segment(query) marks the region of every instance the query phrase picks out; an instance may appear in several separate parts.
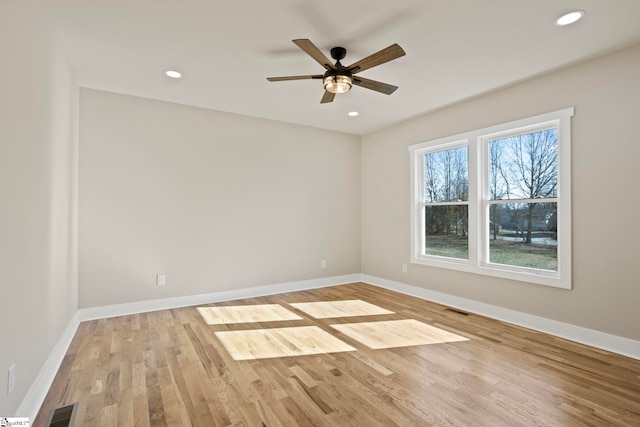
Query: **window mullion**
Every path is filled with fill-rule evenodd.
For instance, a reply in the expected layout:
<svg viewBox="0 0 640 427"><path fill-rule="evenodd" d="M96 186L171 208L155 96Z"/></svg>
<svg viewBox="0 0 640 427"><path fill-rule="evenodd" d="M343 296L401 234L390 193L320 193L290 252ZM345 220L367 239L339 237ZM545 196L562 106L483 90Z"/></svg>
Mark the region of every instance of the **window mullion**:
<svg viewBox="0 0 640 427"><path fill-rule="evenodd" d="M487 192L486 204L489 205L495 204L514 203L518 203L522 204L527 203L555 203L560 199L556 197L543 198L527 199L501 199L489 200L488 194Z"/></svg>
<svg viewBox="0 0 640 427"><path fill-rule="evenodd" d="M469 265L474 266L479 266L479 251L481 240L479 234L481 230L480 223L480 216L478 210L478 202L481 195L481 180L479 179L481 156L476 139L468 141L469 165L468 177L469 181L469 205L468 209L469 221Z"/></svg>

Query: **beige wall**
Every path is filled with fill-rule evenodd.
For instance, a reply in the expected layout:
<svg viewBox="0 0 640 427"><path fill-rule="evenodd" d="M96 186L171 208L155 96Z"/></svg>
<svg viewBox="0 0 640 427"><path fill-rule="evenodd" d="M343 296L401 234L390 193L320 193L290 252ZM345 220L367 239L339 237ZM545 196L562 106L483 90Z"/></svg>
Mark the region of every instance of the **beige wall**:
<svg viewBox="0 0 640 427"><path fill-rule="evenodd" d="M362 142L362 273L376 276L634 339L640 339L640 310L640 280L638 271L640 192L637 175L640 156L640 45L522 83L365 136ZM530 116L575 105L572 146L573 236L573 291L411 264L407 274L401 273L401 264L409 264L410 251L409 176L409 155L406 147L412 144Z"/></svg>
<svg viewBox="0 0 640 427"><path fill-rule="evenodd" d="M76 250L75 218L76 206L77 96L72 77L63 55L57 50L56 33L48 26L46 17L51 13L45 2L1 1L0 7L0 93L0 270L2 277L0 288L1 315L0 332L0 416L28 416L32 414L16 414L17 409L63 331L77 311ZM15 363L15 390L7 397L7 371Z"/></svg>
<svg viewBox="0 0 640 427"><path fill-rule="evenodd" d="M360 272L360 138L356 136L105 92L83 89L80 96L79 251L79 306L89 307L219 291ZM155 286L156 273L166 273L167 286ZM327 259L327 269L320 269L320 259Z"/></svg>

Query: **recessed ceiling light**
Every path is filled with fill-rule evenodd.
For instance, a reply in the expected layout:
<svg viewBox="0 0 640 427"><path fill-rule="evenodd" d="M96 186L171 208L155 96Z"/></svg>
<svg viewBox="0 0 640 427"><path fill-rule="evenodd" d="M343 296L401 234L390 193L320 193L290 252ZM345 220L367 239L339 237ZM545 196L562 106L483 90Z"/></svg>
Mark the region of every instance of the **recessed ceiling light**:
<svg viewBox="0 0 640 427"><path fill-rule="evenodd" d="M169 70L164 73L169 77L176 79L180 78L183 75L179 72L174 70Z"/></svg>
<svg viewBox="0 0 640 427"><path fill-rule="evenodd" d="M569 25L579 20L584 16L585 12L582 10L577 10L565 14L560 17L556 20L556 25L561 26Z"/></svg>
<svg viewBox="0 0 640 427"><path fill-rule="evenodd" d="M359 112L355 111L350 111L352 112L348 112L348 115L352 117L358 116L359 114Z"/></svg>

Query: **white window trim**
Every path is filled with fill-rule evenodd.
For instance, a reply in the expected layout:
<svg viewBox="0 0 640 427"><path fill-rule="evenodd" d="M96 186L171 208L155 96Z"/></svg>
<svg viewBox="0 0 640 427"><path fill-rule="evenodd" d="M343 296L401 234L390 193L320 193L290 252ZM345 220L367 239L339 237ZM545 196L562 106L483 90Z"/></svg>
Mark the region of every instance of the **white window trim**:
<svg viewBox="0 0 640 427"><path fill-rule="evenodd" d="M572 288L571 256L571 118L574 114L574 108L564 109L447 137L412 145L409 148L410 155L411 193L411 263L457 270L566 289ZM539 129L545 126L558 126L558 193L557 197L558 221L558 271L554 272L486 263L483 260L488 249L481 246L487 244L489 231L484 223L485 215L481 215L480 209L485 209L487 205L488 187L483 170L488 163L488 146L487 141L511 134L525 132L529 129ZM469 260L462 260L451 258L423 255L424 235L424 164L423 155L428 152L436 151L468 145L469 167L468 235L469 243Z"/></svg>

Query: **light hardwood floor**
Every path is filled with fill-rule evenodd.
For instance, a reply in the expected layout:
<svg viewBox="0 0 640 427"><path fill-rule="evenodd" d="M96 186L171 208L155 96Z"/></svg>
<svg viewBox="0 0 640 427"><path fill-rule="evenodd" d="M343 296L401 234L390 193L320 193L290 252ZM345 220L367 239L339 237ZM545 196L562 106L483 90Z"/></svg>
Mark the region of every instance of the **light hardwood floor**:
<svg viewBox="0 0 640 427"><path fill-rule="evenodd" d="M267 311L286 315L293 320L246 321L262 314L238 314L238 308L218 311L232 314L229 320L209 325L195 306L86 322L82 322L33 426L42 427L51 409L79 401L76 426L368 426L424 426L435 425L478 426L567 426L640 425L640 361L475 315L464 315L446 307L364 284L354 284L209 305L211 308L276 304L281 307ZM368 305L357 304L355 316L348 312L353 303L327 307L333 317L326 318L305 306L309 314L293 305L299 303L360 300L391 313L366 315ZM235 361L219 337L230 337L249 349L249 359ZM263 344L292 354L280 358L261 351L250 338L256 330L266 330ZM324 348L322 338L329 335L346 346ZM202 311L209 321L220 314ZM310 327L320 335L307 337ZM307 354L309 347L318 354ZM234 323L234 317L246 323Z"/></svg>

